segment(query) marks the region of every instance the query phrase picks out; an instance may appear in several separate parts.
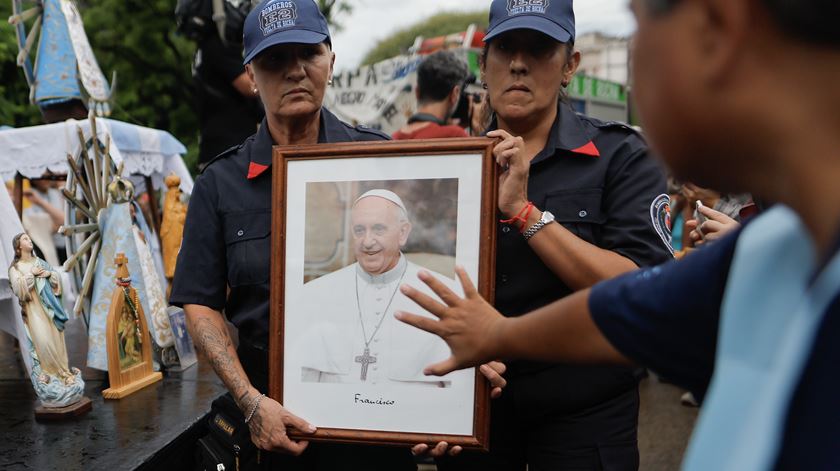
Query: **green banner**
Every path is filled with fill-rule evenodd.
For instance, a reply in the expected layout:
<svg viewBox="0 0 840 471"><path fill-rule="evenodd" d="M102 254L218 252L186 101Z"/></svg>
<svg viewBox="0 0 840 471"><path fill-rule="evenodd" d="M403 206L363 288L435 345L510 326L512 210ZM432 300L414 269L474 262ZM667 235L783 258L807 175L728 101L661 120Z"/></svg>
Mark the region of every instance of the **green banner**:
<svg viewBox="0 0 840 471"><path fill-rule="evenodd" d="M626 104L627 100L625 87L621 84L586 76L575 76L569 86L568 90L571 97L581 99L593 99Z"/></svg>

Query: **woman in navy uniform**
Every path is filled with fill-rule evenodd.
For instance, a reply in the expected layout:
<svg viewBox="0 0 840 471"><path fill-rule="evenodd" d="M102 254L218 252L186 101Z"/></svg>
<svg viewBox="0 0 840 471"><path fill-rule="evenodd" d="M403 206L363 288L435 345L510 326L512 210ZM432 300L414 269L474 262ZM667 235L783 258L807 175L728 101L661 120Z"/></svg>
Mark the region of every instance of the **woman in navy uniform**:
<svg viewBox="0 0 840 471"><path fill-rule="evenodd" d="M507 167L500 184L498 208L505 223L499 225L497 248L495 307L506 316L518 316L621 273L667 261L671 255L663 225L667 201L665 177L640 136L630 128L576 114L565 101L565 89L577 69L581 57L573 48L575 30L572 0L515 2L498 0L492 2L482 68L483 80L495 116L487 136L503 139L493 151L500 165ZM523 361L509 364L506 393L492 404L490 454L465 454L440 460L440 469L475 470L632 470L638 469L637 428L639 400L637 387L639 372L627 367L577 366Z"/></svg>
<svg viewBox="0 0 840 471"><path fill-rule="evenodd" d="M242 414L239 420L251 416L248 422L253 442L262 450L279 451L286 454L262 454L263 469L352 469L415 470L414 461L408 449L333 445L314 446L304 454L308 442L291 440L285 435L288 427L304 431L313 431L311 426L262 393L267 392L268 352L272 145L284 145L386 140L387 136L377 131L345 124L321 106L325 91L331 79L334 60L327 23L313 1L302 0L286 2L264 1L252 10L245 23L244 38L246 72L257 86L252 92L264 102L265 117L257 133L212 160L197 180L190 204L171 297L171 304L185 307L190 334L227 387ZM235 349L224 322L222 310L238 329L240 345Z"/></svg>

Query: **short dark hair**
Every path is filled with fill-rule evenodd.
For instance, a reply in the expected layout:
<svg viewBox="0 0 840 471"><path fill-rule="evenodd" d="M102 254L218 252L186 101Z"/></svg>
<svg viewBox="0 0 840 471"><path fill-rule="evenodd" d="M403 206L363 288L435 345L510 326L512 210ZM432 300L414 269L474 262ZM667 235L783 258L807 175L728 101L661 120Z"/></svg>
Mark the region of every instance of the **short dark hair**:
<svg viewBox="0 0 840 471"><path fill-rule="evenodd" d="M807 42L835 47L840 47L840 28L837 23L840 18L840 2L836 0L761 0L782 31L796 39ZM648 6L654 13L665 14L682 0L646 0Z"/></svg>
<svg viewBox="0 0 840 471"><path fill-rule="evenodd" d="M419 65L417 71L417 79L418 101L422 103L437 102L445 100L456 86L462 86L468 76L469 71L466 62L450 51L439 51L426 57Z"/></svg>

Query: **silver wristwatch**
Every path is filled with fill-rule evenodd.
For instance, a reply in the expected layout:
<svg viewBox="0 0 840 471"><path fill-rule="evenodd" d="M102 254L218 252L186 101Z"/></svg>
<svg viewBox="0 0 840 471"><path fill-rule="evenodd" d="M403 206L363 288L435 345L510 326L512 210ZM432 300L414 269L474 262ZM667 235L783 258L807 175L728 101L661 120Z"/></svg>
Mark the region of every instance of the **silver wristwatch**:
<svg viewBox="0 0 840 471"><path fill-rule="evenodd" d="M555 219L554 215L548 211L544 211L541 216L540 220L525 231L523 235L526 241L532 237L540 230L546 225L554 221Z"/></svg>

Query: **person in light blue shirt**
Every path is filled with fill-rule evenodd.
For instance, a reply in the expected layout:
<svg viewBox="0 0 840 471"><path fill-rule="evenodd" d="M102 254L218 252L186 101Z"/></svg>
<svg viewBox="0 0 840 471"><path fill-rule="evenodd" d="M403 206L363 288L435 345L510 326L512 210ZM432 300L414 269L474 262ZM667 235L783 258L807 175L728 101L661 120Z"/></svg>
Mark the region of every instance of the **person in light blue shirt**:
<svg viewBox="0 0 840 471"><path fill-rule="evenodd" d="M704 404L683 464L685 470L840 470L840 341L840 167L840 89L835 85L840 74L840 2L820 0L632 0L632 8L639 24L634 43L634 91L642 121L653 145L678 178L729 193L747 192L777 204L730 234L676 262L638 271L596 285L519 318L504 318L479 296L462 270L459 274L467 298L461 299L423 273L419 275L446 303L404 286L403 292L441 319L435 320L397 312L398 319L444 337L454 354L446 361L427 367L426 373L439 375L493 358L644 365L692 391ZM510 169L501 187L522 184L522 159L513 152L498 159Z"/></svg>

